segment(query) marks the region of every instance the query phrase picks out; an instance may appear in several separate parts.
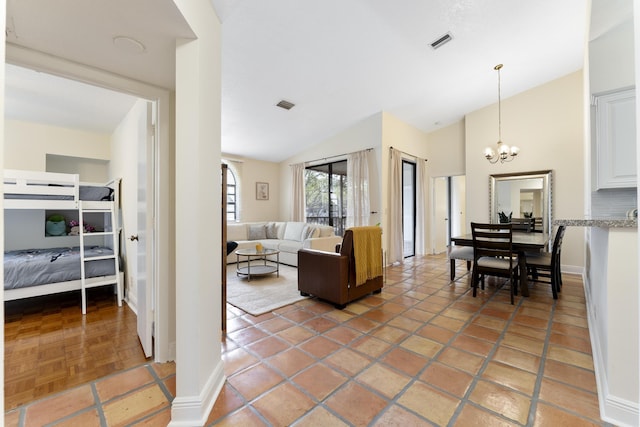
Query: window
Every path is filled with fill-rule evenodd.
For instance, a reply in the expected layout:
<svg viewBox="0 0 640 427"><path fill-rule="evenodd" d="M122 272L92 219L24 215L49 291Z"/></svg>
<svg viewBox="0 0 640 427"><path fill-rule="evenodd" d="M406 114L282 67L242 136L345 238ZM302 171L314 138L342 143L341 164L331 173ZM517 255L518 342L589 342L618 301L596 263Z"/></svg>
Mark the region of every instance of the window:
<svg viewBox="0 0 640 427"><path fill-rule="evenodd" d="M333 226L336 235L341 236L344 234L344 230L346 218L346 182L347 160L311 166L305 168L306 222Z"/></svg>
<svg viewBox="0 0 640 427"><path fill-rule="evenodd" d="M230 168L227 168L227 221L237 221L237 189L236 180L235 176Z"/></svg>

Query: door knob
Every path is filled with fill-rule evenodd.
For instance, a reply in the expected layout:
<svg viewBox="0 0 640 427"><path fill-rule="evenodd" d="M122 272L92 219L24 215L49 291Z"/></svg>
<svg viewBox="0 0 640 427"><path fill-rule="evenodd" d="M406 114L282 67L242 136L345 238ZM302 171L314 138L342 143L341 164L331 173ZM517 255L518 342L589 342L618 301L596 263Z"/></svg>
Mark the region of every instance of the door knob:
<svg viewBox="0 0 640 427"><path fill-rule="evenodd" d="M138 235L132 235L128 238L132 241L138 241Z"/></svg>

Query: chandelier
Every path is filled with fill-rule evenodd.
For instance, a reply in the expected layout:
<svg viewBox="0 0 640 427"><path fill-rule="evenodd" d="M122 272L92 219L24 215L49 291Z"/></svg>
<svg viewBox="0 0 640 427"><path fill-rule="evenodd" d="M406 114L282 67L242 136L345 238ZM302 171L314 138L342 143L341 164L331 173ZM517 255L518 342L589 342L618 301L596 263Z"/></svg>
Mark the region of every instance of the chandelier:
<svg viewBox="0 0 640 427"><path fill-rule="evenodd" d="M519 152L519 148L514 146L510 146L502 142L501 133L501 102L500 79L500 71L504 64L497 64L494 68L498 73L498 140L496 149L489 147L485 148L484 153L486 159L493 164L499 161L502 163L511 161Z"/></svg>

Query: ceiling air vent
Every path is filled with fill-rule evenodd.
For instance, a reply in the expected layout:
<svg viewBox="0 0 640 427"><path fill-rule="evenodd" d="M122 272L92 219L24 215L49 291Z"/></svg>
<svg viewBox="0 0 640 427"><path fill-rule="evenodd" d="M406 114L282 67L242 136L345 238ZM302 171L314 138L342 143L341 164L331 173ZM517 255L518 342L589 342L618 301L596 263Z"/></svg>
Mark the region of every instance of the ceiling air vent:
<svg viewBox="0 0 640 427"><path fill-rule="evenodd" d="M447 33L442 36L430 44L433 49L436 49L442 46L453 39L450 33Z"/></svg>
<svg viewBox="0 0 640 427"><path fill-rule="evenodd" d="M275 105L286 110L289 110L295 106L296 105L286 100L282 100Z"/></svg>

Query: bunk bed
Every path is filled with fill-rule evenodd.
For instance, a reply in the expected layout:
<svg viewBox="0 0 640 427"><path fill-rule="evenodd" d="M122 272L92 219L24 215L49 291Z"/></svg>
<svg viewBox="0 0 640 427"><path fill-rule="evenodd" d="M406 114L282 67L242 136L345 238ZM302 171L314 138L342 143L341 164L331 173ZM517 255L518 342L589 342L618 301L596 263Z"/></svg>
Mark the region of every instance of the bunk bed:
<svg viewBox="0 0 640 427"><path fill-rule="evenodd" d="M4 300L8 301L81 289L82 313L86 314L86 289L99 286L115 285L118 305L122 304L123 275L119 267L119 233L118 216L120 179L105 184L81 183L77 174L70 174L4 169L4 209L77 211L80 226L76 246L34 248L5 251L4 262L5 279L4 284ZM82 225L85 218L97 214L105 217L103 230L87 232ZM97 239L104 241L104 246L86 243ZM5 228L12 225L5 223Z"/></svg>

